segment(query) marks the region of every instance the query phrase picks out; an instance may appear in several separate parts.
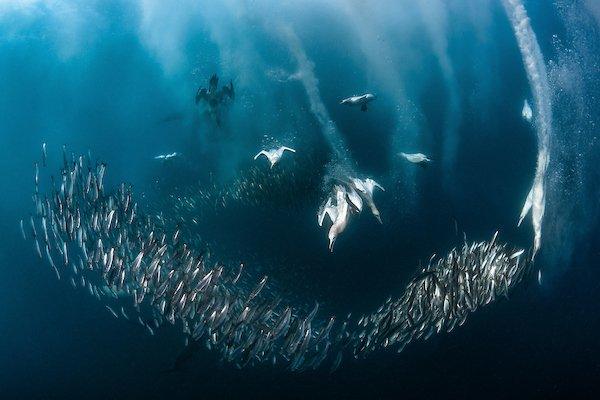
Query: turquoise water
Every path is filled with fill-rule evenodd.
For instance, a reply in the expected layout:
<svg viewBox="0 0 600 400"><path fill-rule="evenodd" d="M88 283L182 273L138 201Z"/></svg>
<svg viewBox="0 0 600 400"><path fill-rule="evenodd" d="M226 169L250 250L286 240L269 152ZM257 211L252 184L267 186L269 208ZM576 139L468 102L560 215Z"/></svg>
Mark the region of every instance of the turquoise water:
<svg viewBox="0 0 600 400"><path fill-rule="evenodd" d="M595 263L598 255L598 93L600 9L591 1L523 2L535 37L514 27L511 12L517 2L465 1L454 2L311 2L227 1L220 4L198 1L162 2L3 2L0 6L0 150L3 194L0 200L0 226L5 233L0 248L2 267L0 322L1 387L14 398L134 397L273 398L335 397L342 398L563 396L583 391L589 396L597 390L598 363ZM240 370L202 342L185 349L181 323L167 324L151 334L133 321L113 318L101 300L57 277L47 262L38 258L31 242L22 240L18 222L33 213L34 162L40 162L42 142L47 144L48 166L42 173L43 194L49 190L49 174L59 176L63 144L71 151L107 163L106 188L130 182L141 211L164 219L171 234L177 225L194 239L189 246L210 253L210 262L224 265L226 273L245 263L243 290L249 291L265 274L270 277L262 295L273 295L303 316L318 302L316 329L330 317L373 313L388 297L397 298L434 252L441 257L465 241L488 241L498 229L500 242L531 250L535 232L529 215L520 227L515 226L536 172L536 163L544 131L548 134L549 167L544 171L544 213L541 228L542 245L529 274L508 295L470 315L464 327L407 345L403 352L381 347L364 358L346 357L333 375L328 366L302 372L292 371L287 363L257 362ZM318 227L316 215L335 183L352 177L373 178L386 189L373 194L383 222L379 224L367 208L352 217L330 253L326 227ZM236 97L219 107L219 125L206 105L193 99L214 72L220 77L219 87L232 81ZM266 159L252 159L261 150L283 145L295 148L270 170ZM369 92L378 95L365 112L339 104L343 98ZM399 153L425 153L434 161L425 167L408 163ZM533 38L542 58L524 67ZM525 98L532 104L534 119L531 124L520 115ZM154 158L173 151L179 155L165 163ZM198 202L189 208L181 198Z"/></svg>

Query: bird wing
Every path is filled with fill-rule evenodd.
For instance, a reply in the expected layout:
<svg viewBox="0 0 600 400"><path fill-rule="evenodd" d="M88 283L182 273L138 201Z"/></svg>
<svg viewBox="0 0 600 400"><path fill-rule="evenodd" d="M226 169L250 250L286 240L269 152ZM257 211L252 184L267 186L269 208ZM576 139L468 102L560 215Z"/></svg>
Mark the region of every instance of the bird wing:
<svg viewBox="0 0 600 400"><path fill-rule="evenodd" d="M268 156L266 152L266 151L263 150L261 151L257 154L254 156L254 160L255 160L261 155L263 155L268 158Z"/></svg>
<svg viewBox="0 0 600 400"><path fill-rule="evenodd" d="M325 209L321 210L317 213L317 221L319 226L322 226L325 215Z"/></svg>
<svg viewBox="0 0 600 400"><path fill-rule="evenodd" d="M165 155L159 155L155 157L153 158L155 159L164 159L165 157Z"/></svg>
<svg viewBox="0 0 600 400"><path fill-rule="evenodd" d="M333 205L333 200L330 196L326 202L321 208L319 211L318 216L318 222L319 226L322 226L325 218L328 215L332 223L334 222L337 217L337 211L335 207Z"/></svg>
<svg viewBox="0 0 600 400"><path fill-rule="evenodd" d="M362 208L363 203L361 198L358 194L354 189L351 189L351 191L347 192L347 195L348 199L356 209L360 212Z"/></svg>
<svg viewBox="0 0 600 400"><path fill-rule="evenodd" d="M361 192L364 193L366 192L366 189L363 181L357 178L353 178L352 181L353 184L356 189Z"/></svg>
<svg viewBox="0 0 600 400"><path fill-rule="evenodd" d="M372 181L374 186L377 187L383 191L385 191L385 190L380 184L373 180Z"/></svg>
<svg viewBox="0 0 600 400"><path fill-rule="evenodd" d="M323 219L325 215L329 216L330 219L333 224L337 218L337 209L331 205L325 209L323 215Z"/></svg>
<svg viewBox="0 0 600 400"><path fill-rule="evenodd" d="M294 153L297 151L295 149L284 146L281 147L282 151L283 151L287 150Z"/></svg>

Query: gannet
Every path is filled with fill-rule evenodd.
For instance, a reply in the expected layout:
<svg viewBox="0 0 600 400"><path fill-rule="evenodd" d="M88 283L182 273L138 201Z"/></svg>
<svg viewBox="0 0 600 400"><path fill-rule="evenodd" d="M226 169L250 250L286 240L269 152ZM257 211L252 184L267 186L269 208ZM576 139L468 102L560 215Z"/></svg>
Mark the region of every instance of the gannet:
<svg viewBox="0 0 600 400"><path fill-rule="evenodd" d="M373 214L380 223L382 223L379 211L375 205L373 197L373 193L375 188L376 187L384 191L386 190L382 186L372 179L370 178L363 180L356 178L352 178L351 182L358 191L362 196L369 206Z"/></svg>
<svg viewBox="0 0 600 400"><path fill-rule="evenodd" d="M340 104L352 106L361 105L361 111L367 111L367 104L372 101L376 99L376 95L369 93L365 94L352 96L341 100Z"/></svg>
<svg viewBox="0 0 600 400"><path fill-rule="evenodd" d="M286 150L294 153L297 151L293 149L288 147L282 146L276 149L266 150L264 150L260 151L259 153L255 155L254 160L256 160L260 155L264 155L269 161L271 165L271 168L279 161L283 154Z"/></svg>
<svg viewBox="0 0 600 400"><path fill-rule="evenodd" d="M214 73L210 79L208 88L199 88L195 97L195 103L198 104L202 101L206 103L208 113L219 128L221 124L221 115L220 111L221 107L234 100L234 88L231 80L228 85L222 86L220 90L218 88L218 76Z"/></svg>
<svg viewBox="0 0 600 400"><path fill-rule="evenodd" d="M180 154L176 152L171 152L173 153L159 155L153 158L165 161L167 161L171 159L179 156Z"/></svg>
<svg viewBox="0 0 600 400"><path fill-rule="evenodd" d="M433 160L429 159L425 154L420 153L409 154L401 152L400 155L410 162L415 164L428 163L432 161Z"/></svg>
<svg viewBox="0 0 600 400"><path fill-rule="evenodd" d="M345 229L347 225L349 217L349 206L346 200L346 190L341 186L336 185L335 189L336 193L336 218L334 222L331 226L328 234L329 242L329 248L332 253L333 251L333 246L337 238Z"/></svg>
<svg viewBox="0 0 600 400"><path fill-rule="evenodd" d="M533 117L533 112L527 100L525 100L524 103L522 110L522 116L526 121L531 122L531 121Z"/></svg>
<svg viewBox="0 0 600 400"><path fill-rule="evenodd" d="M382 222L381 217L379 211L375 205L373 197L374 188L376 187L384 191L386 190L379 184L372 179L368 178L364 180L364 186L366 190L365 196L372 213L381 224Z"/></svg>

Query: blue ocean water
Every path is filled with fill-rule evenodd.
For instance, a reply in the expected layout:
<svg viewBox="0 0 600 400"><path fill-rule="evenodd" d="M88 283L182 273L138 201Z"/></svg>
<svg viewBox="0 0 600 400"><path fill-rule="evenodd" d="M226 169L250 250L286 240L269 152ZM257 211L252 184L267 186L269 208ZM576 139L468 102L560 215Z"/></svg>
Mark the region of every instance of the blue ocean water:
<svg viewBox="0 0 600 400"><path fill-rule="evenodd" d="M238 369L201 345L179 371L167 372L184 347L181 327L167 325L151 337L140 325L110 316L101 301L57 278L47 262L38 259L30 242L21 239L19 220L33 213L34 163L41 158L41 143L47 143L49 168L58 171L62 144L75 153L88 153L108 164L107 185L131 182L141 206L154 213L199 220L197 232L216 258L230 264L246 262L249 275L270 275L270 289L302 309L318 300L322 316L371 313L389 296L400 296L419 265L463 242L463 233L471 240L488 240L497 229L502 241L529 249L534 234L530 216L518 229L516 223L535 174L540 124L535 88L523 61L524 53L508 14L517 1L315 2L227 1L223 2L35 1L0 2L0 157L3 194L0 198L0 259L3 270L0 286L0 387L6 398L393 398L558 397L597 394L599 374L597 258L600 254L598 219L598 139L600 76L600 9L593 0L523 2L546 66L547 102L552 114L541 250L536 257L535 271L507 296L473 314L462 328L410 344L401 354L383 349L359 360L347 359L333 375L325 368L300 373L268 364ZM374 178L387 189L375 194L383 224L364 211L352 221L330 254L325 230L317 226L315 217L336 165L336 151L357 175ZM252 173L269 189L244 192L248 202L201 214L173 212L178 197L230 185ZM220 127L193 101L198 87L206 87L212 73L235 86L235 100L223 110ZM269 171L265 160L252 160L260 149L283 145L298 150ZM377 93L367 112L339 105L341 98L366 92ZM434 161L426 168L407 163L399 153L427 153ZM524 99L532 103L537 119L532 125L520 116ZM153 157L175 151L182 154L171 162L159 162Z"/></svg>

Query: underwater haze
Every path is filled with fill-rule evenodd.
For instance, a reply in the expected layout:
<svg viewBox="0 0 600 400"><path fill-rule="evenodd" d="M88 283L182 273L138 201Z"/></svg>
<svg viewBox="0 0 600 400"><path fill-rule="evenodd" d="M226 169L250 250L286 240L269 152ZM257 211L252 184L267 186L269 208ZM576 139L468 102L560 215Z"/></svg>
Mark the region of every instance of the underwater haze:
<svg viewBox="0 0 600 400"><path fill-rule="evenodd" d="M3 398L277 398L595 398L600 391L600 286L597 269L600 257L600 2L593 0L308 0L140 1L0 0L0 231L0 390Z"/></svg>

